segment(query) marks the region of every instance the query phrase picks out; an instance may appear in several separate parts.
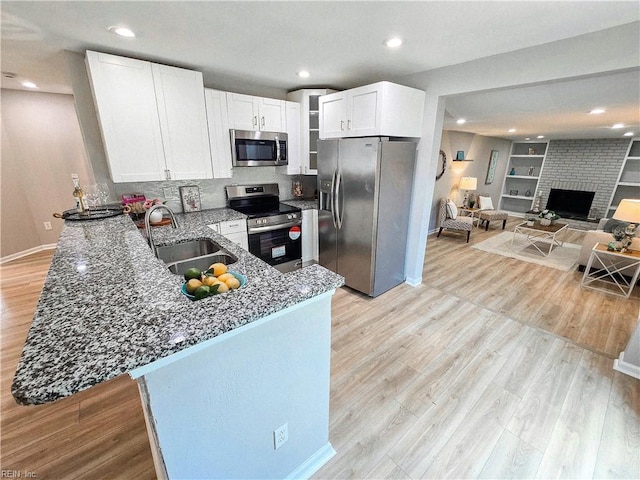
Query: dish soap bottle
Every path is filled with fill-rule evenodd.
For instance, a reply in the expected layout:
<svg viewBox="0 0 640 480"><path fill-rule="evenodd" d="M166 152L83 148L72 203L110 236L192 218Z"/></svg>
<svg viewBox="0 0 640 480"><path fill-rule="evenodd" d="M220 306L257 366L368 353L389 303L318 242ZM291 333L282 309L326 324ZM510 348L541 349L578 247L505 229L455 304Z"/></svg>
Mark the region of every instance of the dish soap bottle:
<svg viewBox="0 0 640 480"><path fill-rule="evenodd" d="M74 184L74 190L72 194L75 200L77 212L83 215L87 215L88 211L87 202L85 194L79 183L79 178L77 174L72 174L72 180Z"/></svg>

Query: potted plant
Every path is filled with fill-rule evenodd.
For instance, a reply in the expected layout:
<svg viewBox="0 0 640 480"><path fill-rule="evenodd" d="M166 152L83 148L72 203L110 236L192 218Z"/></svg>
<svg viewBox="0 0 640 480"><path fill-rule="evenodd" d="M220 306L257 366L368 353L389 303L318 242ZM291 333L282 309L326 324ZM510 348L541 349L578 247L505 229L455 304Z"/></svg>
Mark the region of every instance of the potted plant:
<svg viewBox="0 0 640 480"><path fill-rule="evenodd" d="M556 220L560 218L555 212L547 209L546 209L542 211L541 211L539 215L541 225L545 226L549 226L550 225Z"/></svg>

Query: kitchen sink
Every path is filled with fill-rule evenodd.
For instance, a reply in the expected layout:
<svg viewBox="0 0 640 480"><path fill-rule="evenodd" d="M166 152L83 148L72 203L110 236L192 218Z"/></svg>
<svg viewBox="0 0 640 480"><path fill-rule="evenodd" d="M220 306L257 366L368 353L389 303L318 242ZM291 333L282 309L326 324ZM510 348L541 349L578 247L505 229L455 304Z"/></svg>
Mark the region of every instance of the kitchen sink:
<svg viewBox="0 0 640 480"><path fill-rule="evenodd" d="M212 263L221 263L228 265L236 262L237 258L225 253L215 253L212 254L185 260L168 264L168 269L173 273L179 275L183 275L187 269L195 267L202 271L207 270Z"/></svg>
<svg viewBox="0 0 640 480"><path fill-rule="evenodd" d="M228 265L237 262L237 258L225 250L216 243L208 239L201 239L164 246L157 247L157 257L163 261L171 272L182 276L186 270L190 268L197 268L201 270L206 270L212 263L221 263Z"/></svg>
<svg viewBox="0 0 640 480"><path fill-rule="evenodd" d="M173 263L219 252L223 249L218 244L208 239L201 239L186 242L178 243L171 245L156 247L157 257L166 263Z"/></svg>

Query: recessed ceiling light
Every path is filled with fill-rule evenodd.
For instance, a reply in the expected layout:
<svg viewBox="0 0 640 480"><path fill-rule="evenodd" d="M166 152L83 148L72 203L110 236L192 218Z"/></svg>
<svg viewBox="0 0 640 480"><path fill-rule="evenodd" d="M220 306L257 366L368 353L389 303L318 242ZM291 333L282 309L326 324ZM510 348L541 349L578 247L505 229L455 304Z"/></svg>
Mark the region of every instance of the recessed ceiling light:
<svg viewBox="0 0 640 480"><path fill-rule="evenodd" d="M509 133L513 133L517 131L516 130L515 128L512 128L508 130Z"/></svg>
<svg viewBox="0 0 640 480"><path fill-rule="evenodd" d="M128 28L124 27L116 26L112 26L108 28L108 30L120 36L126 37L129 38L133 38L136 36L134 32Z"/></svg>
<svg viewBox="0 0 640 480"><path fill-rule="evenodd" d="M382 43L386 46L392 48L398 47L403 44L403 40L401 38L397 37L392 37L386 40Z"/></svg>
<svg viewBox="0 0 640 480"><path fill-rule="evenodd" d="M539 139L546 138L542 135L540 135L536 137Z"/></svg>
<svg viewBox="0 0 640 480"><path fill-rule="evenodd" d="M457 124L461 125L467 122L466 121L464 118L461 118L456 121Z"/></svg>
<svg viewBox="0 0 640 480"><path fill-rule="evenodd" d="M588 113L593 114L601 114L605 113L606 110L602 108L594 108Z"/></svg>
<svg viewBox="0 0 640 480"><path fill-rule="evenodd" d="M634 132L630 131L623 134L623 136L625 136L629 137L634 135Z"/></svg>
<svg viewBox="0 0 640 480"><path fill-rule="evenodd" d="M38 88L36 84L30 81L25 81L21 82L22 86L32 89L36 89Z"/></svg>
<svg viewBox="0 0 640 480"><path fill-rule="evenodd" d="M304 70L297 72L297 75L301 78L307 78L311 75L310 74L308 71Z"/></svg>
<svg viewBox="0 0 640 480"><path fill-rule="evenodd" d="M615 129L619 129L624 127L624 124L620 123L616 123L618 124L615 124L610 128Z"/></svg>

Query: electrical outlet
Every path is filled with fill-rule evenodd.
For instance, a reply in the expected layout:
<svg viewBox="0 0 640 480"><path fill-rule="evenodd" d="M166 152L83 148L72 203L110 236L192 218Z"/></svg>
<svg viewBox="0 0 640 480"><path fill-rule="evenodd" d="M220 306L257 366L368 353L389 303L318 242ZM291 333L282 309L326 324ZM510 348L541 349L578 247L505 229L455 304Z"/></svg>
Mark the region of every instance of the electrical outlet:
<svg viewBox="0 0 640 480"><path fill-rule="evenodd" d="M274 436L274 449L276 450L286 443L288 439L288 424L286 423L280 427L273 432Z"/></svg>
<svg viewBox="0 0 640 480"><path fill-rule="evenodd" d="M172 187L163 187L163 195L165 199L174 197L173 196L173 191Z"/></svg>
<svg viewBox="0 0 640 480"><path fill-rule="evenodd" d="M52 230L52 227L51 222L44 222L44 226L45 230Z"/></svg>

